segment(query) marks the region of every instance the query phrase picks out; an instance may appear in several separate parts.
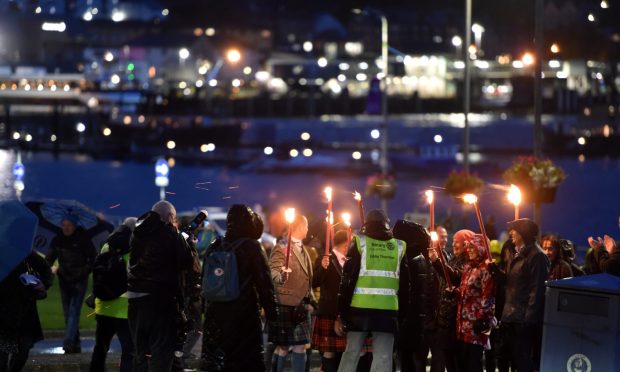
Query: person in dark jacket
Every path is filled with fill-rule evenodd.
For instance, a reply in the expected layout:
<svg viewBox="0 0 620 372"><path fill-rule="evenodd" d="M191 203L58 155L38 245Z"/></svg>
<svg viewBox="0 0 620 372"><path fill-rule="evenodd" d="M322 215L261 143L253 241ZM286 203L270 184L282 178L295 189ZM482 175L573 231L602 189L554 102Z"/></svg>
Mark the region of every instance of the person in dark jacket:
<svg viewBox="0 0 620 372"><path fill-rule="evenodd" d="M324 372L333 372L337 371L341 356L345 349L346 345L346 338L335 333L334 328L335 320L338 314L337 301L339 287L342 276L342 268L346 260L348 233L342 230L337 232L334 237L334 247L330 255L317 257L314 268L313 287L320 287L320 297L313 330L312 339L312 347L322 353L322 364Z"/></svg>
<svg viewBox="0 0 620 372"><path fill-rule="evenodd" d="M370 332L373 337L373 359L371 371L391 371L394 335L397 331L398 321L398 290L400 286L399 273L405 262L406 245L403 241L394 239L390 230L388 218L383 210L372 210L368 214L360 235L356 237L347 254L347 260L343 268L343 277L339 288L338 303L339 316L335 325L337 334L344 334L345 328L347 333L347 346L340 363L338 371L342 372L355 370L365 338Z"/></svg>
<svg viewBox="0 0 620 372"><path fill-rule="evenodd" d="M563 257L566 259L570 266L574 277L585 275L585 271L575 262L575 247L571 240L565 239L559 239L559 243L562 253Z"/></svg>
<svg viewBox="0 0 620 372"><path fill-rule="evenodd" d="M202 369L208 371L264 371L262 327L260 317L260 308L264 308L266 319L271 320L277 318L275 294L267 259L258 241L263 231L263 223L260 217L245 205L237 204L229 209L227 217L227 228L223 240L231 244L240 243L235 250L237 262L240 295L238 299L227 302L206 302L203 339ZM207 248L206 255L215 250L220 249L223 241L219 238Z"/></svg>
<svg viewBox="0 0 620 372"><path fill-rule="evenodd" d="M116 334L121 346L121 351L120 372L131 372L133 369L134 347L130 332L127 318L128 306L127 294L124 294L115 299L105 301L98 298L95 299L95 317L96 321L95 340L95 344L91 358L90 368L89 372L101 372L105 371L105 362L112 338ZM111 250L116 252L120 255L127 266L130 249L130 239L136 224L137 217L128 217L123 222L108 238L101 250L101 254Z"/></svg>
<svg viewBox="0 0 620 372"><path fill-rule="evenodd" d="M62 303L66 329L63 344L64 354L81 353L81 343L79 329L79 322L81 310L87 288L88 276L92 271L94 262L97 252L95 247L82 228L77 226L78 220L76 216L68 214L63 217L62 224L62 233L53 238L46 259L48 263L52 268L52 272L58 275ZM58 259L58 268L52 265Z"/></svg>
<svg viewBox="0 0 620 372"><path fill-rule="evenodd" d="M559 242L559 238L553 234L547 234L542 239L542 248L549 259L551 265L549 271L547 280L557 280L574 276L570 265L564 258Z"/></svg>
<svg viewBox="0 0 620 372"><path fill-rule="evenodd" d="M434 268L428 257L428 252L431 240L428 231L421 225L410 221L398 220L394 226L393 233L395 238L405 241L408 253L405 258L414 257L406 261L407 267L401 270L400 279L402 284L399 290L399 350L402 372L413 372L425 369L429 348L432 354L431 367L432 372L443 372L445 368L445 357L437 324L440 291L445 287L445 281Z"/></svg>
<svg viewBox="0 0 620 372"><path fill-rule="evenodd" d="M549 260L536 241L538 233L538 225L525 217L508 223L509 234L515 246L515 255L507 264L505 286L505 302L501 319L505 331L504 341L510 343L510 348L514 365L519 372L530 372L538 369L544 312L545 284L548 274L549 266ZM495 276L502 275L497 264L492 263L488 266Z"/></svg>
<svg viewBox="0 0 620 372"><path fill-rule="evenodd" d="M179 276L182 271L191 269L193 262L192 249L178 231L176 224L176 211L173 205L166 201L160 201L153 206L152 210L139 217L130 242L130 254L128 280L128 318L130 330L136 353L134 361L134 371L170 371L173 362L175 343L177 339L177 324L182 296L179 284Z"/></svg>
<svg viewBox="0 0 620 372"><path fill-rule="evenodd" d="M43 335L37 309L36 300L43 297L43 292L51 286L53 276L49 265L38 253L32 252L29 256L12 270L0 283L0 327L0 372L18 372L22 370L28 358L29 352L35 343L43 339ZM33 287L25 285L20 281L20 275L28 272L38 276L39 282Z"/></svg>

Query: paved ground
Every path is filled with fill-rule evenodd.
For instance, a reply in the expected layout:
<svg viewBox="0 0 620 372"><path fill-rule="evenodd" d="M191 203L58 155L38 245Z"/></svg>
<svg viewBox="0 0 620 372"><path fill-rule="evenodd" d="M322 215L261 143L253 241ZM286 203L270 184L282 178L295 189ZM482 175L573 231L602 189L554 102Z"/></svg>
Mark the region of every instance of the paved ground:
<svg viewBox="0 0 620 372"><path fill-rule="evenodd" d="M94 345L94 332L82 332L82 353L65 355L63 354L62 343L62 333L56 332L47 332L44 340L36 344L30 353L29 360L24 369L24 372L40 371L41 372L88 372L92 352ZM118 371L120 359L120 345L116 337L114 337L106 362L108 371ZM320 358L316 352L311 356L311 371L317 371L320 364ZM189 366L198 369L198 360L190 360ZM197 356L199 353L199 348L200 342L193 351ZM285 371L291 371L290 368Z"/></svg>

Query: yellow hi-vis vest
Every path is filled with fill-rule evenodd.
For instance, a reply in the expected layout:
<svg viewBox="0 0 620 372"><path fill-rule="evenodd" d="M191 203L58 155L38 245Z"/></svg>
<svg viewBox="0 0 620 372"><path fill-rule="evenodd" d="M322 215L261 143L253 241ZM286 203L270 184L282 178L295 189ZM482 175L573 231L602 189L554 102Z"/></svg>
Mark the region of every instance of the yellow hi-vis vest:
<svg viewBox="0 0 620 372"><path fill-rule="evenodd" d="M358 249L361 255L361 260L359 276L354 291L350 307L386 310L398 310L398 300L397 293L399 286L399 272L400 262L405 253L406 245L404 241L393 239L386 241L376 240L363 235L355 237Z"/></svg>

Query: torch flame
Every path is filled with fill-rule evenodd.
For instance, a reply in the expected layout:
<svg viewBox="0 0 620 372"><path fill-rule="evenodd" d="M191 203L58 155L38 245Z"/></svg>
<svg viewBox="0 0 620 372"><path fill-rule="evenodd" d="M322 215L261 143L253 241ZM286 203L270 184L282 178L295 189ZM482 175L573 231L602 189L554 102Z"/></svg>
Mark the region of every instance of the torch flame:
<svg viewBox="0 0 620 372"><path fill-rule="evenodd" d="M431 190L426 190L425 193L427 199L427 203L432 205L434 197L434 192Z"/></svg>
<svg viewBox="0 0 620 372"><path fill-rule="evenodd" d="M511 183L510 188L507 197L510 202L515 205L519 205L522 199L521 192L519 188L515 185Z"/></svg>
<svg viewBox="0 0 620 372"><path fill-rule="evenodd" d="M436 231L431 231L430 234L431 239L433 242L437 242L438 240L438 235Z"/></svg>
<svg viewBox="0 0 620 372"><path fill-rule="evenodd" d="M328 201L331 201L332 197L332 187L329 186L324 189L324 192L326 196Z"/></svg>
<svg viewBox="0 0 620 372"><path fill-rule="evenodd" d="M354 194L354 199L358 201L361 201L361 194L359 192L355 191Z"/></svg>
<svg viewBox="0 0 620 372"><path fill-rule="evenodd" d="M345 213L342 213L341 217L345 225L349 226L347 227L351 226L351 214L347 212L343 212Z"/></svg>
<svg viewBox="0 0 620 372"><path fill-rule="evenodd" d="M477 199L476 195L472 194L465 194L464 196L463 194L463 199L466 203L470 204L474 204L476 203L478 199Z"/></svg>
<svg viewBox="0 0 620 372"><path fill-rule="evenodd" d="M289 224L293 222L295 218L295 208L289 208L285 210L285 218L286 220Z"/></svg>
<svg viewBox="0 0 620 372"><path fill-rule="evenodd" d="M332 226L334 222L334 217L333 212L330 211L329 222Z"/></svg>

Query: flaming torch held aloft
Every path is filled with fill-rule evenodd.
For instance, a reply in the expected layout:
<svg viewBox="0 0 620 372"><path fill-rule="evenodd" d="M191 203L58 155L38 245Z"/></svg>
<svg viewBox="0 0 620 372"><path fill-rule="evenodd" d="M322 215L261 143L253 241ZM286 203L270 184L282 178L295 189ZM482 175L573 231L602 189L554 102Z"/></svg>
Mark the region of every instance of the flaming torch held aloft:
<svg viewBox="0 0 620 372"><path fill-rule="evenodd" d="M343 212L345 213L342 213L341 217L344 223L347 227L347 248L349 247L351 240L352 236L351 221L351 214L347 212Z"/></svg>
<svg viewBox="0 0 620 372"><path fill-rule="evenodd" d="M291 269L289 268L290 250L291 242L292 224L295 219L295 209L293 208L289 208L285 210L285 218L288 223L288 235L286 253L285 267L283 269L284 272L291 272Z"/></svg>
<svg viewBox="0 0 620 372"><path fill-rule="evenodd" d="M430 232L431 242L431 248L435 251L439 258L443 271L446 282L447 288L451 288L453 286L448 272L446 267L446 263L444 260L443 252L438 248L437 244L438 240L438 236L437 232L433 230L433 231Z"/></svg>
<svg viewBox="0 0 620 372"><path fill-rule="evenodd" d="M333 221L332 212L332 187L327 186L324 190L327 200L328 204L326 214L326 227L325 244L324 255L329 255L330 247L330 239Z"/></svg>
<svg viewBox="0 0 620 372"><path fill-rule="evenodd" d="M520 188L513 184L511 184L507 196L508 200L514 205L514 218L515 220L519 219L519 205L521 202L522 198Z"/></svg>
<svg viewBox="0 0 620 372"><path fill-rule="evenodd" d="M478 198L472 194L463 194L463 200L467 203L473 205L475 210L476 216L477 217L481 232L484 238L484 242L487 253L487 257L489 260L493 258L492 257L488 240L483 221L482 216L477 203Z"/></svg>
<svg viewBox="0 0 620 372"><path fill-rule="evenodd" d="M429 204L429 220L430 231L434 231L435 230L434 221L434 192L431 190L426 190L425 193L427 199L427 203Z"/></svg>
<svg viewBox="0 0 620 372"><path fill-rule="evenodd" d="M359 213L360 215L360 226L364 225L365 221L365 216L364 207L363 207L361 194L359 192L355 191L354 194L354 199L357 201Z"/></svg>

